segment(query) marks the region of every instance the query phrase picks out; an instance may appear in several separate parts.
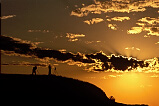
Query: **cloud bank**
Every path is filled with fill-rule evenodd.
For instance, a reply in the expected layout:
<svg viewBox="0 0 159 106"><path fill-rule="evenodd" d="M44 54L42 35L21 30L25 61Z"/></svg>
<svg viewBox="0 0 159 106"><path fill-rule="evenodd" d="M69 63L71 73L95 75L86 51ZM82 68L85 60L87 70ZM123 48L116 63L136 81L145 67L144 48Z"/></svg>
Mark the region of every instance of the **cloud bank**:
<svg viewBox="0 0 159 106"><path fill-rule="evenodd" d="M70 52L66 52L55 50L43 48L40 48L34 43L16 38L15 38L2 35L0 37L1 47L1 51L3 51L2 53L6 54L11 55L19 54L21 56L32 57L40 59L56 59L57 61L68 62L71 66L71 64L81 66L86 66L90 67L87 69L91 70L100 71L108 70L109 69L122 70L122 71L130 69L134 69L140 66L141 67L146 67L150 64L147 63L144 63L144 61L140 61L136 59L132 58L128 58L123 56L117 56L113 55L109 56L105 54L101 51L94 54L85 54L79 53L79 52L75 54Z"/></svg>

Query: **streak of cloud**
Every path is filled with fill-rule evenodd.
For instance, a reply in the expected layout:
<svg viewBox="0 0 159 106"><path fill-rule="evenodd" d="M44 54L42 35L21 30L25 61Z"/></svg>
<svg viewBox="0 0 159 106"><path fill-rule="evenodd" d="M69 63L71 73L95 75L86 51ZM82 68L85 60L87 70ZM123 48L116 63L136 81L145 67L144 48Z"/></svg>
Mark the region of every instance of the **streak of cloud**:
<svg viewBox="0 0 159 106"><path fill-rule="evenodd" d="M159 76L159 75L158 75L155 74L149 77L153 78L158 78Z"/></svg>
<svg viewBox="0 0 159 106"><path fill-rule="evenodd" d="M47 30L28 30L28 32L37 32L48 33L51 31Z"/></svg>
<svg viewBox="0 0 159 106"><path fill-rule="evenodd" d="M130 18L125 16L126 17L114 17L106 20L109 21L120 21L121 22L125 20L130 20Z"/></svg>
<svg viewBox="0 0 159 106"><path fill-rule="evenodd" d="M16 15L7 15L9 16L4 16L0 17L0 19L4 20L5 19L16 17Z"/></svg>
<svg viewBox="0 0 159 106"><path fill-rule="evenodd" d="M159 44L159 42L154 43L157 44Z"/></svg>
<svg viewBox="0 0 159 106"><path fill-rule="evenodd" d="M86 20L83 22L89 25L98 23L104 21L102 18L94 18L90 20Z"/></svg>
<svg viewBox="0 0 159 106"><path fill-rule="evenodd" d="M127 47L124 49L129 50L135 50L140 51L142 49L138 48L132 47Z"/></svg>
<svg viewBox="0 0 159 106"><path fill-rule="evenodd" d="M86 37L85 36L84 34L76 34L70 33L66 33L66 37L70 39L67 41L78 41L78 38L82 37Z"/></svg>
<svg viewBox="0 0 159 106"><path fill-rule="evenodd" d="M12 65L15 66L34 66L47 67L49 65L46 63L33 63L22 61L24 62L12 63L4 63L0 65L5 66Z"/></svg>
<svg viewBox="0 0 159 106"><path fill-rule="evenodd" d="M98 43L102 42L98 40L99 41L85 41L86 44Z"/></svg>

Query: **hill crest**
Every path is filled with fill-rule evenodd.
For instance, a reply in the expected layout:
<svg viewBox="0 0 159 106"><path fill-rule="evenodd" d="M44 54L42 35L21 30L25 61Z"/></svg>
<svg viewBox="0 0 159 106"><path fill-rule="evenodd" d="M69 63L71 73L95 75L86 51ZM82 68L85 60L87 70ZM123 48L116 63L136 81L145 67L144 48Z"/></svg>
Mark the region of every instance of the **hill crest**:
<svg viewBox="0 0 159 106"><path fill-rule="evenodd" d="M128 106L128 105L120 103L112 102L101 89L92 84L88 83L89 82L80 81L76 79L68 78L60 76L50 75L51 76L43 75L35 75L37 76L31 75L22 75L14 74L10 75L5 74L1 74L0 77L2 87L1 85L2 96L10 101L20 101L25 102L29 99L32 103L36 101L39 103L39 101L45 103L62 104L77 105L81 104L82 105L86 104L90 105L111 106ZM146 106L144 105L140 105L141 106ZM139 105L135 105L135 106L139 106Z"/></svg>

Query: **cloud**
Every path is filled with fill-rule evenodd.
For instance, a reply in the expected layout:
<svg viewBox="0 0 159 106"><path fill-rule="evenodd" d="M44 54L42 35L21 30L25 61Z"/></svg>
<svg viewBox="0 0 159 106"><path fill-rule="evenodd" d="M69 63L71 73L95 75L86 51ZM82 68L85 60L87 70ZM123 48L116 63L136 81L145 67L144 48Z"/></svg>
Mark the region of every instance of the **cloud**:
<svg viewBox="0 0 159 106"><path fill-rule="evenodd" d="M86 44L98 43L102 42L98 40L99 41L85 41Z"/></svg>
<svg viewBox="0 0 159 106"><path fill-rule="evenodd" d="M115 24L108 24L108 27L113 30L117 30L117 25Z"/></svg>
<svg viewBox="0 0 159 106"><path fill-rule="evenodd" d="M66 49L60 49L59 51L62 53L66 53Z"/></svg>
<svg viewBox="0 0 159 106"><path fill-rule="evenodd" d="M16 17L16 15L7 15L9 16L4 16L0 17L0 19L6 19Z"/></svg>
<svg viewBox="0 0 159 106"><path fill-rule="evenodd" d="M67 41L78 41L78 38L82 37L86 37L85 36L84 34L76 34L70 33L66 33L66 37L70 39Z"/></svg>
<svg viewBox="0 0 159 106"><path fill-rule="evenodd" d="M94 0L94 3L87 6L83 6L82 8L77 8L77 9L72 11L71 14L72 15L79 17L83 17L86 16L91 13L92 14L98 14L112 12L124 12L128 13L133 12L142 12L146 10L146 7L159 8L159 5L158 0L111 0L103 2L103 1L98 0Z"/></svg>
<svg viewBox="0 0 159 106"><path fill-rule="evenodd" d="M159 44L159 42L154 43L157 44Z"/></svg>
<svg viewBox="0 0 159 106"><path fill-rule="evenodd" d="M140 51L140 48L131 47L127 47L124 49L129 50L135 50Z"/></svg>
<svg viewBox="0 0 159 106"><path fill-rule="evenodd" d="M23 54L27 54L31 53L33 48L37 48L37 45L34 43L29 42L31 41L22 40L18 38L9 37L4 35L2 35L0 36L1 50L8 51L14 51L16 53Z"/></svg>
<svg viewBox="0 0 159 106"><path fill-rule="evenodd" d="M94 54L86 54L86 56L89 60L89 58L94 60L95 61L95 65L93 65L93 66L89 68L89 70L102 71L111 69L118 70L123 70L123 71L125 70L137 68L138 66L143 67L147 67L148 64L145 64L144 61L140 61L133 58L129 58L122 56L118 55L120 56L116 56L114 55L108 56L102 52L98 52Z"/></svg>
<svg viewBox="0 0 159 106"><path fill-rule="evenodd" d="M90 20L85 20L84 23L89 24L87 25L94 24L104 21L102 18L94 18Z"/></svg>
<svg viewBox="0 0 159 106"><path fill-rule="evenodd" d="M153 74L155 75L149 76L153 78L158 78L159 76L159 75Z"/></svg>
<svg viewBox="0 0 159 106"><path fill-rule="evenodd" d="M114 17L106 20L109 21L120 21L121 22L125 20L130 20L130 18L125 16L126 17Z"/></svg>
<svg viewBox="0 0 159 106"><path fill-rule="evenodd" d="M159 18L153 18L149 17L145 17L138 20L138 21L142 23L145 23L144 26L147 26L152 25L150 26L155 25L159 24Z"/></svg>
<svg viewBox="0 0 159 106"><path fill-rule="evenodd" d="M126 32L129 34L138 34L142 32L143 28L141 27L132 27L131 29Z"/></svg>
<svg viewBox="0 0 159 106"><path fill-rule="evenodd" d="M16 62L10 63L3 63L0 65L5 66L12 65L25 66L34 66L47 67L49 65L46 63L33 63L22 61L23 62L14 63Z"/></svg>
<svg viewBox="0 0 159 106"><path fill-rule="evenodd" d="M79 61L85 63L94 63L94 61L90 59L85 59L83 55L79 53L76 54L63 52L56 50L48 49L44 48L40 48L36 45L33 43L29 41L22 40L17 38L10 37L2 35L0 37L0 42L1 46L0 48L2 52L2 53L6 54L11 55L26 56L27 58L27 56L41 59L46 58L46 59L49 58L53 58L60 61L65 61L71 59L74 61ZM78 36L79 37L77 34L76 37Z"/></svg>
<svg viewBox="0 0 159 106"><path fill-rule="evenodd" d="M144 31L145 32L148 34L143 37L155 36L159 36L159 26L158 28L159 22L159 17L157 18L145 17L140 19L139 19L137 23L136 24L140 27L133 27L129 30L126 32L129 34L138 34Z"/></svg>
<svg viewBox="0 0 159 106"><path fill-rule="evenodd" d="M88 14L88 12L81 12L81 10L79 9L77 9L73 11L72 10L71 15L73 15L79 17L87 16Z"/></svg>
<svg viewBox="0 0 159 106"><path fill-rule="evenodd" d="M104 53L101 51L96 53L88 54L79 53L79 52L75 54L70 52L63 52L63 49L62 51L43 48L40 48L35 45L32 42L23 40L16 38L1 35L0 38L1 47L0 48L2 52L2 54L13 55L20 56L24 56L33 58L41 60L45 60L48 61L54 59L58 61L67 63L70 65L78 65L79 67L83 66L87 68L84 69L91 71L102 71L110 69L119 70L123 70L121 71L133 69L140 67L146 67L150 64L149 63L145 63L145 61L138 60L133 58L128 58L120 55L118 56L113 55L109 56Z"/></svg>
<svg viewBox="0 0 159 106"><path fill-rule="evenodd" d="M108 77L116 78L117 77L121 77L123 75L108 75Z"/></svg>
<svg viewBox="0 0 159 106"><path fill-rule="evenodd" d="M147 35L155 36L159 36L159 27L145 27L143 30L147 32Z"/></svg>
<svg viewBox="0 0 159 106"><path fill-rule="evenodd" d="M37 32L48 33L51 31L47 30L28 30L28 32Z"/></svg>

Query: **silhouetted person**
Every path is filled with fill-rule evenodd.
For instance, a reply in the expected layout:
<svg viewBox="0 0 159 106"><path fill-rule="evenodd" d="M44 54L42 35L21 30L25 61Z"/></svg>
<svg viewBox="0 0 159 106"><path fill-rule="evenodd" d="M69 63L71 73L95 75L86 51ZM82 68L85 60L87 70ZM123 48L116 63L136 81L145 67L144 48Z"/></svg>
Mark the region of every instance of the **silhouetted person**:
<svg viewBox="0 0 159 106"><path fill-rule="evenodd" d="M51 65L49 65L48 68L49 68L49 72L48 75L51 75L51 68L52 70Z"/></svg>
<svg viewBox="0 0 159 106"><path fill-rule="evenodd" d="M32 75L35 74L36 75L37 66L34 66L32 71Z"/></svg>
<svg viewBox="0 0 159 106"><path fill-rule="evenodd" d="M56 70L56 67L54 67L54 74L58 74Z"/></svg>

